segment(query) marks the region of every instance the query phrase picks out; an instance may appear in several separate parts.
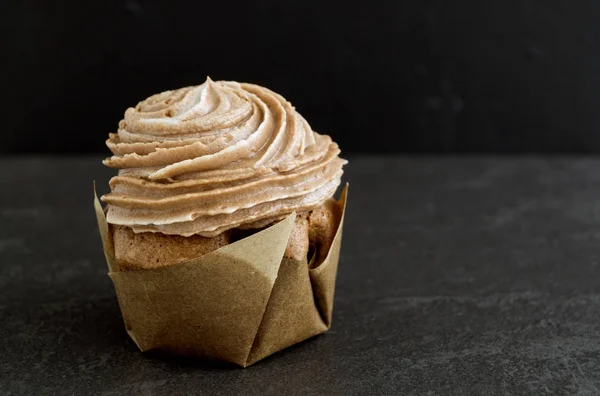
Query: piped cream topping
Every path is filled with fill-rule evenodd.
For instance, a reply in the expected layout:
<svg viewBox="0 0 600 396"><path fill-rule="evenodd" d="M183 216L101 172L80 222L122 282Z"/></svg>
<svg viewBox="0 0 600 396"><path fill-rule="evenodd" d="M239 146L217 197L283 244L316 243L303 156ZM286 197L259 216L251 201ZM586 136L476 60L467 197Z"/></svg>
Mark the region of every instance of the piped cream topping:
<svg viewBox="0 0 600 396"><path fill-rule="evenodd" d="M342 168L346 161L338 157L340 150L329 136L316 133L294 107L281 96L255 84L207 80L204 84L161 93L150 97L127 110L117 133L110 133L107 145L114 155L104 161L104 165L119 169L119 174L110 180L111 192L101 198L108 204L108 223L130 226L136 232L152 232L188 236L196 234L211 237L229 229L263 227L292 213L313 209L331 197L341 182Z"/></svg>

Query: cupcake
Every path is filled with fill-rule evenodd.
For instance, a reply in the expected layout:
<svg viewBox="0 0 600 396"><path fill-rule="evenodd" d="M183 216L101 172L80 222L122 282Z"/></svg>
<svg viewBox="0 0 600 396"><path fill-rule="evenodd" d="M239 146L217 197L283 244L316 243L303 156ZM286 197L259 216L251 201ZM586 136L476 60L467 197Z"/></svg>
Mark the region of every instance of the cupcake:
<svg viewBox="0 0 600 396"><path fill-rule="evenodd" d="M119 171L110 181L111 192L101 197L107 208L102 209L96 198L96 208L105 253L127 331L142 351L150 350L231 362L245 367L279 350L325 331L330 327L335 279L339 255L346 189L338 202L333 197L340 184L345 160L340 158L338 145L328 136L315 133L304 118L280 95L258 85L207 79L204 84L161 93L150 97L127 110L117 132L109 134L107 145L113 154L104 164Z"/></svg>

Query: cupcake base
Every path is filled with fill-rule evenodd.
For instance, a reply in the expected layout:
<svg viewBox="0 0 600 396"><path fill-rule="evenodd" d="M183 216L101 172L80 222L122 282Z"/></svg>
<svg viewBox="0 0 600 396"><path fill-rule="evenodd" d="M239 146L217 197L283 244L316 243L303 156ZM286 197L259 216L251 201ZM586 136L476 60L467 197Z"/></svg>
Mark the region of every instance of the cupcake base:
<svg viewBox="0 0 600 396"><path fill-rule="evenodd" d="M283 257L295 222L295 215L257 233L185 262L156 268L122 271L115 257L115 239L96 197L95 205L106 257L128 333L142 351L154 350L169 353L230 362L246 367L286 347L326 331L331 325L334 290L342 236L343 217L347 193L347 187L338 202L331 204L334 209L336 230L331 244L318 264Z"/></svg>
<svg viewBox="0 0 600 396"><path fill-rule="evenodd" d="M234 229L226 231L214 237L209 238L196 235L188 237L149 232L135 233L130 227L110 224L114 246L116 263L120 270L138 270L156 268L182 263L211 252L261 231L260 229ZM311 259L310 255L317 254L323 258L330 247L337 228L336 200L330 199L319 207L309 212L301 213L296 216L284 254L284 258L298 260Z"/></svg>

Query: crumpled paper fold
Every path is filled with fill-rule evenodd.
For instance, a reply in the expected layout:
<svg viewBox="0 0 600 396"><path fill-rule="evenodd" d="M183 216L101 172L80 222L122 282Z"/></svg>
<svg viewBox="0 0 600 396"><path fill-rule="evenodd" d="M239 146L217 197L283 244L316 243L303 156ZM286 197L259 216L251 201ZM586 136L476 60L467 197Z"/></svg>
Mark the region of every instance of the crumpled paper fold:
<svg viewBox="0 0 600 396"><path fill-rule="evenodd" d="M338 228L330 250L324 259L314 268L306 260L298 261L283 257L295 218L295 214L260 232L187 262L154 269L120 271L115 259L111 228L95 193L94 204L110 278L113 282L127 332L141 351L157 351L165 353L229 362L246 367L278 351L328 330L331 324L335 283L340 250L348 186L346 185L337 204Z"/></svg>

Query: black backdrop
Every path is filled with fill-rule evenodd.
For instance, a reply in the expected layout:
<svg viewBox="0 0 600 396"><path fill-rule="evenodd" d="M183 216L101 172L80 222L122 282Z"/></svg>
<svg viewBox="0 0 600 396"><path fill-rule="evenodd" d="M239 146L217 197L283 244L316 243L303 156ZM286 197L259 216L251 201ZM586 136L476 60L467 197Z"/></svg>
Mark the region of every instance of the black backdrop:
<svg viewBox="0 0 600 396"><path fill-rule="evenodd" d="M299 1L270 0L252 1L181 1L111 0L83 1L3 0L0 15L2 31L2 90L3 128L0 140L0 152L102 152L107 133L115 130L125 108L158 91L204 82L205 77L254 82L271 88L289 99L317 131L332 135L346 152L591 152L600 150L600 1L531 0L417 0L342 2L309 0Z"/></svg>

